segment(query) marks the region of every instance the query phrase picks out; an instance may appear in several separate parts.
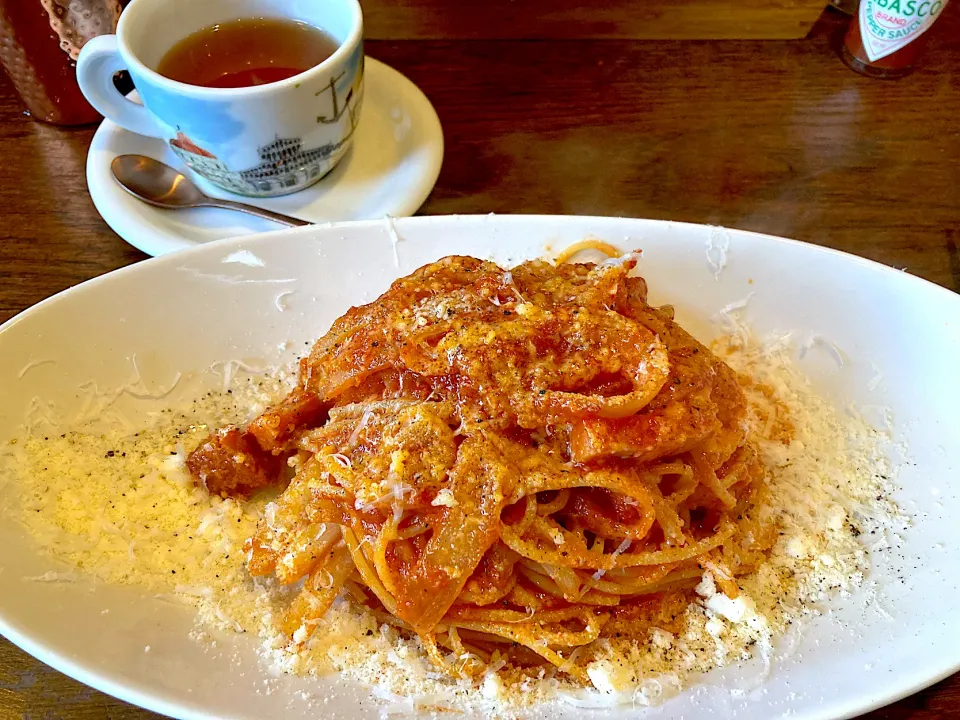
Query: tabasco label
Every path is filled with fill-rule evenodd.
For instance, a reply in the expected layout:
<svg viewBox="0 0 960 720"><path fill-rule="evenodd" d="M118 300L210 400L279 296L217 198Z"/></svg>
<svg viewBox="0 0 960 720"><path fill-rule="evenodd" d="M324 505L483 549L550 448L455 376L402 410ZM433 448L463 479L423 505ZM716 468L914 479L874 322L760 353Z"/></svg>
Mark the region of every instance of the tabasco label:
<svg viewBox="0 0 960 720"><path fill-rule="evenodd" d="M915 40L930 27L943 8L947 0L861 0L859 11L859 23L864 49L870 61L874 61L892 54Z"/></svg>

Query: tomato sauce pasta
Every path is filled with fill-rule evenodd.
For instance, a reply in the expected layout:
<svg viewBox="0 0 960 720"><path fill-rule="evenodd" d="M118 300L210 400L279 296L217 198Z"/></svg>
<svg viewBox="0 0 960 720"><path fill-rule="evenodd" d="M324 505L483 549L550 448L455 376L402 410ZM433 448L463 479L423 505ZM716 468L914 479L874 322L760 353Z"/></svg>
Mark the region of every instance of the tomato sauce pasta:
<svg viewBox="0 0 960 720"><path fill-rule="evenodd" d="M757 518L765 490L764 471L746 433L746 400L733 371L674 322L671 310L648 306L645 281L631 275L637 257L628 256L594 264L528 262L509 270L471 257L447 257L398 280L378 299L341 316L301 362L298 386L286 399L244 428L225 427L200 444L187 461L193 476L215 494L246 496L267 485L285 487L247 544L249 572L285 584L304 583L281 620L291 643L303 643L338 596L362 605L388 623L417 636L439 669L453 676L478 676L491 667L535 668L546 665L588 684L581 651L616 626L618 633L657 602L674 602L692 589L708 569L727 596L736 597L737 577L756 569L772 543L772 529Z"/></svg>

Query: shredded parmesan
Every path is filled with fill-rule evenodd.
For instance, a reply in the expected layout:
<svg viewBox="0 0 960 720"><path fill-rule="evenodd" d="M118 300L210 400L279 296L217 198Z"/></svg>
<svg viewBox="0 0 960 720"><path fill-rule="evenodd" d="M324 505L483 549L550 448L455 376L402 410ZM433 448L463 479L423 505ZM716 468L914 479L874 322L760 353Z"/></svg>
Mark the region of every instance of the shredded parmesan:
<svg viewBox="0 0 960 720"><path fill-rule="evenodd" d="M813 334L802 344L800 354L801 360L805 357L808 351L817 346L822 347L835 361L840 368L844 368L844 357L842 352L836 344L820 335Z"/></svg>
<svg viewBox="0 0 960 720"><path fill-rule="evenodd" d="M195 604L198 611L198 642L213 628L257 636L264 661L279 671L315 676L337 671L370 686L388 714L419 712L425 707L500 716L557 699L580 707L649 706L663 703L708 670L757 657L762 665L755 683L773 673L772 642L790 625L817 614L834 593L848 594L862 584L869 568L868 547L857 537L870 538L871 547L896 546L904 523L891 499L893 473L884 453L884 437L856 412L840 412L817 394L793 366L791 336L756 344L739 315L750 298L723 308L719 316L732 335L717 349L731 366L754 381L746 386L750 408L748 424L769 475L772 514L779 519L781 533L769 560L753 575L739 579L741 594L735 599L722 594L714 580L718 567L704 572L694 601L679 613L680 628L653 626L641 642L603 638L564 661L582 663L594 687L576 688L561 671L526 675L501 667L489 668L479 680L453 679L437 671L416 638L407 637L341 596L309 635L305 629L291 645L277 624L295 589L248 576L243 545L262 518L273 528L277 505L261 500L242 503L208 496L186 475L185 454L215 425L242 421L283 394L283 383L247 375L260 369L235 360L213 364L209 372L222 380L222 389L179 411L160 414L133 433L118 417L114 433L74 431L40 435L60 423L56 408L38 398L28 410L26 435L0 452L0 470L19 491L19 500L6 510L27 525L40 548L77 569L66 573L51 571L25 580L37 582L71 582L88 577L149 588L157 597ZM381 496L356 500L358 509L391 503L398 523L412 488L391 471L381 484ZM103 411L104 399L149 392L138 375L123 391L102 392L91 383L88 415ZM435 495L433 506L455 507L453 493L445 487ZM777 431L783 422L792 422L794 436L787 445ZM584 594L605 575L599 570L583 590ZM371 418L363 416L354 431L357 438ZM332 459L349 469L351 460L343 454ZM625 539L613 554L627 552L631 542Z"/></svg>
<svg viewBox="0 0 960 720"><path fill-rule="evenodd" d="M373 414L373 408L367 407L361 417L351 434L348 441L348 445L355 446L361 433L366 427Z"/></svg>
<svg viewBox="0 0 960 720"><path fill-rule="evenodd" d="M24 580L33 582L54 583L62 582L73 583L82 577L77 573L72 571L68 572L63 572L49 571L41 575L25 577Z"/></svg>
<svg viewBox="0 0 960 720"><path fill-rule="evenodd" d="M741 300L728 303L717 312L714 318L722 327L730 342L741 348L749 345L752 339L752 335L748 326L741 317L742 311L746 309L754 294L752 291Z"/></svg>
<svg viewBox="0 0 960 720"><path fill-rule="evenodd" d="M594 585L598 581L606 574L606 570L602 569L598 569L591 577L592 583L589 583L585 586L582 594L586 594ZM627 550L631 544L631 540L627 538L622 541L619 546L615 549L611 555L611 561Z"/></svg>
<svg viewBox="0 0 960 720"><path fill-rule="evenodd" d="M46 358L44 359L39 359L31 361L20 370L17 375L17 379L22 379L31 370L47 364L57 364L53 359Z"/></svg>
<svg viewBox="0 0 960 720"><path fill-rule="evenodd" d="M642 258L642 250L635 250L623 254L617 257L611 257L598 263L602 266L618 266L630 262L634 262L638 264Z"/></svg>
<svg viewBox="0 0 960 720"><path fill-rule="evenodd" d="M454 507L458 504L451 489L447 488L442 488L437 494L430 504L433 506Z"/></svg>
<svg viewBox="0 0 960 720"><path fill-rule="evenodd" d="M222 391L226 393L232 386L234 378L237 372L242 371L254 375L261 375L267 372L267 368L259 368L238 360L229 360L227 361L218 361L210 365L210 371L223 377Z"/></svg>

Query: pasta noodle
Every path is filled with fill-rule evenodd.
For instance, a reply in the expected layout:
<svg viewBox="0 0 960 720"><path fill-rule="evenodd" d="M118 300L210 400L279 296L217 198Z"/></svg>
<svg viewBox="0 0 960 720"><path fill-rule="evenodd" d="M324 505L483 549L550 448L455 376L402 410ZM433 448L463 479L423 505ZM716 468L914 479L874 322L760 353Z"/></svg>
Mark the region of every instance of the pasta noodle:
<svg viewBox="0 0 960 720"><path fill-rule="evenodd" d="M594 250L604 254L611 258L618 258L621 254L615 247L603 241L595 239L587 239L572 244L564 249L555 259L556 264L562 264L568 262L578 254L587 250Z"/></svg>
<svg viewBox="0 0 960 720"><path fill-rule="evenodd" d="M545 663L586 684L585 661L611 619L633 614L647 602L687 595L708 569L728 596L737 595L737 577L755 569L771 545L773 529L760 520L765 474L745 432L746 401L733 371L673 322L671 310L650 307L644 279L631 276L637 257L595 265L528 262L509 271L470 257L447 257L397 281L375 302L347 311L301 362L298 388L246 428L224 428L200 445L187 461L193 475L212 492L245 496L265 485L288 483L247 545L249 572L288 584L305 582L280 622L291 643L302 643L338 596L344 595L396 627L419 636L425 652L445 673L474 678L491 667L531 668ZM597 240L571 247L562 260L587 247L615 253Z"/></svg>

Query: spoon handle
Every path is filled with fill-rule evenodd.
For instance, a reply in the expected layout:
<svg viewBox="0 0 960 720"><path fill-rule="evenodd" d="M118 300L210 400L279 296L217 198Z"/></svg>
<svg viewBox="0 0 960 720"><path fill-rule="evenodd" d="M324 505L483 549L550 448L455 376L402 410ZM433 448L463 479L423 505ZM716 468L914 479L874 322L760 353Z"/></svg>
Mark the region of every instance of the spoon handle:
<svg viewBox="0 0 960 720"><path fill-rule="evenodd" d="M298 227L310 225L312 223L296 218L268 210L238 202L233 201L210 198L209 202L203 203L213 207L236 210L292 227Z"/></svg>

